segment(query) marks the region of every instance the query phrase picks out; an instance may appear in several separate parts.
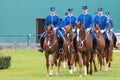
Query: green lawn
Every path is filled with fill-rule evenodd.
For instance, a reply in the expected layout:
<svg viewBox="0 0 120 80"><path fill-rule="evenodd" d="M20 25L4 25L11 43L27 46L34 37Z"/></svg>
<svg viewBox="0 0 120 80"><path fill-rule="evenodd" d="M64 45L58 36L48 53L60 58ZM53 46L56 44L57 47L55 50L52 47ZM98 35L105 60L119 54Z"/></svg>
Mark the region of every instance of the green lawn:
<svg viewBox="0 0 120 80"><path fill-rule="evenodd" d="M94 72L92 76L84 76L80 79L79 76L79 71L78 73L79 68L76 73L71 74L67 71L69 70L63 68L63 66L61 66L60 75L58 76L55 75L55 69L57 68L54 68L54 75L51 77L47 77L46 74L45 59L44 54L34 50L20 50L16 51L10 50L5 50L1 51L5 54L2 55L8 55L12 56L11 67L9 69L1 70L0 71L0 80L116 80L120 80L120 52L114 52L112 65L112 69L111 67L108 72L105 72L103 69L103 72Z"/></svg>

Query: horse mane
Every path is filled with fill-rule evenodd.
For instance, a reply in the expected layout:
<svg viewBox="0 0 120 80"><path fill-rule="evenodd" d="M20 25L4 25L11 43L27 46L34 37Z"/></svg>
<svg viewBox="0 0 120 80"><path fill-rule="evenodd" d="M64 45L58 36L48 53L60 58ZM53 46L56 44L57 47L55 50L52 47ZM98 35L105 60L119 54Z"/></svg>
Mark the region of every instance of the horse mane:
<svg viewBox="0 0 120 80"><path fill-rule="evenodd" d="M98 24L94 24L94 26L93 30L100 30L100 25Z"/></svg>
<svg viewBox="0 0 120 80"><path fill-rule="evenodd" d="M69 25L65 26L65 28L66 32L71 31L72 31L72 26Z"/></svg>
<svg viewBox="0 0 120 80"><path fill-rule="evenodd" d="M75 22L76 28L83 29L85 31L86 30L84 24L81 22Z"/></svg>
<svg viewBox="0 0 120 80"><path fill-rule="evenodd" d="M54 31L54 26L53 25L49 25L47 29L49 31Z"/></svg>

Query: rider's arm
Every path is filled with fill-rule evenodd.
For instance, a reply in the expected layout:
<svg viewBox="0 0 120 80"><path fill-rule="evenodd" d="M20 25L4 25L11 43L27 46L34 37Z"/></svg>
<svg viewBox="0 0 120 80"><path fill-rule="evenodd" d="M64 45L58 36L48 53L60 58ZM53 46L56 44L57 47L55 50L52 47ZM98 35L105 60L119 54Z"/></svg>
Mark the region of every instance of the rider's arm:
<svg viewBox="0 0 120 80"><path fill-rule="evenodd" d="M45 22L44 29L46 29L48 27L49 23L48 19L50 18L47 16Z"/></svg>

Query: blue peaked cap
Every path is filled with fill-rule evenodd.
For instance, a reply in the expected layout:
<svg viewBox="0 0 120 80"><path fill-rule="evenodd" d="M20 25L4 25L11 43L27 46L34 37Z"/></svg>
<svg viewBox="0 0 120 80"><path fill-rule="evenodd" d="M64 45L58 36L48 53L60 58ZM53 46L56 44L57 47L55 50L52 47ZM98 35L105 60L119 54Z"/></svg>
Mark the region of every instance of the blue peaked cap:
<svg viewBox="0 0 120 80"><path fill-rule="evenodd" d="M51 7L50 10L51 11L55 11L55 7Z"/></svg>
<svg viewBox="0 0 120 80"><path fill-rule="evenodd" d="M82 9L88 9L88 7L86 6L82 6Z"/></svg>
<svg viewBox="0 0 120 80"><path fill-rule="evenodd" d="M98 8L98 11L103 11L103 8Z"/></svg>

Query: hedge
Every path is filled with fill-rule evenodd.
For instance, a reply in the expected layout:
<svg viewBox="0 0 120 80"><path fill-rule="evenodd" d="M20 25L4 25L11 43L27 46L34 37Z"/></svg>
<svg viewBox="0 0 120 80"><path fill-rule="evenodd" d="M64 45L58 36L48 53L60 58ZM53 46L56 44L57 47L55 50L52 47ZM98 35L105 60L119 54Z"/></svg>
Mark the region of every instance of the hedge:
<svg viewBox="0 0 120 80"><path fill-rule="evenodd" d="M0 69L8 69L6 68L10 67L11 63L11 56L0 56Z"/></svg>

